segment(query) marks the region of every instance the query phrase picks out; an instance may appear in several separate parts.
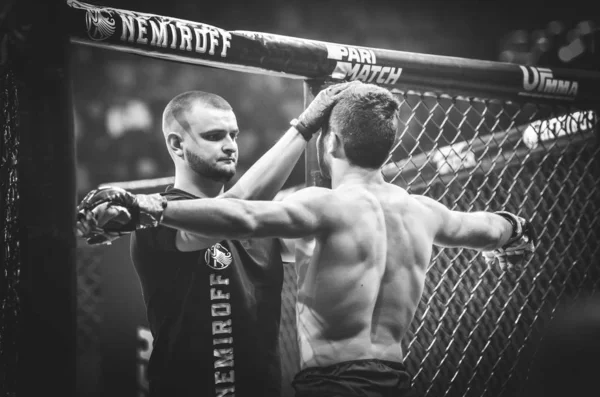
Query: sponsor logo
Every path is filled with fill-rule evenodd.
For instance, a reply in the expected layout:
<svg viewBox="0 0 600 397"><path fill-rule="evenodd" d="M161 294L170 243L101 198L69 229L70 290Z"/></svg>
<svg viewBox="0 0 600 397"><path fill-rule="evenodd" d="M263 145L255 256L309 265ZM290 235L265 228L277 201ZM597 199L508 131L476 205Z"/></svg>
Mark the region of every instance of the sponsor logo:
<svg viewBox="0 0 600 397"><path fill-rule="evenodd" d="M235 396L235 377L234 354L231 310L229 287L229 279L217 274L210 274L210 292L213 342L213 360L214 374L215 396Z"/></svg>
<svg viewBox="0 0 600 397"><path fill-rule="evenodd" d="M73 1L69 3L73 8L81 9L86 11L86 27L89 38L94 41L102 41L112 36L116 29L116 22L113 15L113 10L106 8L90 6L86 4Z"/></svg>
<svg viewBox="0 0 600 397"><path fill-rule="evenodd" d="M213 269L218 270L222 270L228 267L232 262L232 254L225 247L218 243L205 250L205 261L208 266Z"/></svg>
<svg viewBox="0 0 600 397"><path fill-rule="evenodd" d="M554 78L553 73L551 69L519 65L523 75L523 89L526 91L518 93L521 95L534 97L555 98L562 98L571 99L575 98L578 92L578 81L563 80Z"/></svg>
<svg viewBox="0 0 600 397"><path fill-rule="evenodd" d="M536 148L540 142L551 141L561 137L589 131L593 131L597 121L594 111L578 111L572 113L553 118L542 120L538 120L531 123L526 127L523 133L523 141L525 145L531 149Z"/></svg>
<svg viewBox="0 0 600 397"><path fill-rule="evenodd" d="M95 41L105 40L115 34L117 23L114 16L118 16L121 22L121 34L118 39L125 42L197 53L226 57L231 44L231 34L223 29L204 24L189 22L158 16L141 14L130 11L96 7L70 0L69 5L74 8L86 10L86 23L89 37Z"/></svg>
<svg viewBox="0 0 600 397"><path fill-rule="evenodd" d="M469 149L467 142L461 142L437 149L433 152L432 161L436 166L440 175L456 172L461 169L474 167L476 164L476 160L475 153Z"/></svg>
<svg viewBox="0 0 600 397"><path fill-rule="evenodd" d="M396 83L401 75L403 69L398 67L376 65L376 55L374 51L370 49L332 44L326 44L328 53L328 59L337 60L336 66L331 75L333 78L343 80L360 80L367 83L386 84L392 85Z"/></svg>

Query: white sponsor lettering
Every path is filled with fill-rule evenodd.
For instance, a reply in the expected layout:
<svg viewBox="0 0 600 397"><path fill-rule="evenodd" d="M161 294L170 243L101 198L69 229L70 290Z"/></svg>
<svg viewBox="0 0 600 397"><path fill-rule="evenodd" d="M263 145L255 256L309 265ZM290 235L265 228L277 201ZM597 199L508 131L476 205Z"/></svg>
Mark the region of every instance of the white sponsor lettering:
<svg viewBox="0 0 600 397"><path fill-rule="evenodd" d="M215 395L220 396L234 396L235 390L234 351L233 348L232 325L231 314L230 293L223 290L229 283L229 279L217 274L213 273L209 275L211 308L212 326L213 346L215 346L213 353L214 365Z"/></svg>
<svg viewBox="0 0 600 397"><path fill-rule="evenodd" d="M229 279L225 278L222 278L222 276L217 274L211 274L210 277L210 284L211 286L216 285L221 285L219 284L228 285L229 283Z"/></svg>
<svg viewBox="0 0 600 397"><path fill-rule="evenodd" d="M396 83L400 77L403 69L391 66L376 65L376 55L374 51L370 49L332 44L327 44L328 58L337 61L335 69L332 73L332 77L337 79L350 81L353 80L358 80L369 83L392 85Z"/></svg>
<svg viewBox="0 0 600 397"><path fill-rule="evenodd" d="M228 367L232 367L234 362L233 353L233 348L226 348L224 349L214 349L214 355L216 359L214 364L215 368Z"/></svg>
<svg viewBox="0 0 600 397"><path fill-rule="evenodd" d="M332 44L327 44L328 56L329 59L333 59L339 61L354 62L374 64L376 63L376 58L375 54L372 49L362 48L358 48L347 46L338 45Z"/></svg>
<svg viewBox="0 0 600 397"><path fill-rule="evenodd" d="M213 317L217 317L228 316L231 314L231 307L229 303L216 303L211 305L211 314Z"/></svg>
<svg viewBox="0 0 600 397"><path fill-rule="evenodd" d="M138 34L137 43L140 44L147 44L148 40L146 37L147 31L147 20L143 18L138 18L137 20L138 30Z"/></svg>
<svg viewBox="0 0 600 397"><path fill-rule="evenodd" d="M221 374L223 373L215 373L215 384L226 383L234 383L234 372L232 371L228 371L228 372Z"/></svg>
<svg viewBox="0 0 600 397"><path fill-rule="evenodd" d="M578 92L578 81L563 80L555 78L551 69L519 65L523 75L523 87L525 91L520 93L521 95L552 98L574 98Z"/></svg>
<svg viewBox="0 0 600 397"><path fill-rule="evenodd" d="M179 49L181 50L192 51L192 42L191 44L192 37L192 33L189 27L185 25L178 25L179 33L180 31L181 43Z"/></svg>
<svg viewBox="0 0 600 397"><path fill-rule="evenodd" d="M96 42L108 39L116 33L117 21L114 16L119 16L121 20L121 34L119 39L126 42L165 48L167 47L184 51L223 57L226 57L231 44L232 37L230 33L222 29L208 25L188 23L159 16L141 15L134 12L103 7L90 6L76 1L68 2L74 8L86 10L86 25L88 37Z"/></svg>
<svg viewBox="0 0 600 397"><path fill-rule="evenodd" d="M233 397L235 392L235 388L233 387L221 388L223 387L217 387L216 389L216 393L215 397L220 397L231 396Z"/></svg>
<svg viewBox="0 0 600 397"><path fill-rule="evenodd" d="M523 133L523 141L525 145L531 149L536 148L540 142L551 141L560 137L572 135L578 133L588 132L593 130L597 122L596 114L592 111L579 111L544 120L538 120L531 123L526 127Z"/></svg>
<svg viewBox="0 0 600 397"><path fill-rule="evenodd" d="M230 294L228 293L223 293L222 290L215 288L211 288L210 290L210 294L211 300L224 299L228 299L230 298Z"/></svg>
<svg viewBox="0 0 600 397"><path fill-rule="evenodd" d="M166 48L168 40L167 31L167 23L163 21L155 21L151 20L149 21L152 33L152 40L150 44L154 46Z"/></svg>

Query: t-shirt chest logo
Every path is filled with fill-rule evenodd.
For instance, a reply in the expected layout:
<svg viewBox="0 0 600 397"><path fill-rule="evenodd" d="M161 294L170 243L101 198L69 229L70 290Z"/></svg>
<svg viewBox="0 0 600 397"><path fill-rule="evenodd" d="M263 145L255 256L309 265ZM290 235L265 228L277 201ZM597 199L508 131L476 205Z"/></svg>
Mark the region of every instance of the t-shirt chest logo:
<svg viewBox="0 0 600 397"><path fill-rule="evenodd" d="M219 243L217 243L206 250L205 255L205 261L208 266L213 269L218 270L222 270L228 267L232 262L232 255L230 251Z"/></svg>

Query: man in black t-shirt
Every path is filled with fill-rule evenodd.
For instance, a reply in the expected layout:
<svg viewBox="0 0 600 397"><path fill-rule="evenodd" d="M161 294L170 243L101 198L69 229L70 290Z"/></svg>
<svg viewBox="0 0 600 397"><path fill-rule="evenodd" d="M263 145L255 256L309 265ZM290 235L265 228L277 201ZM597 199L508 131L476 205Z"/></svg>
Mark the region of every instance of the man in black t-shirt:
<svg viewBox="0 0 600 397"><path fill-rule="evenodd" d="M281 292L283 273L280 241L273 239L260 239L240 241L220 241L209 248L184 252L176 247L177 231L166 227L153 230L139 230L131 238L131 257L141 281L151 331L156 339L148 368L152 395L190 396L195 395L217 396L258 394L268 396L280 396L280 366L278 350ZM198 197L173 187L164 194L169 200L181 200Z"/></svg>
<svg viewBox="0 0 600 397"><path fill-rule="evenodd" d="M247 396L280 397L280 362L278 348L281 294L283 279L282 258L283 241L276 239L226 240L217 229L205 236L164 227L136 230L131 239L131 257L140 280L150 327L154 340L148 371L151 397L160 396ZM236 168L238 125L231 106L220 96L199 91L191 91L178 95L165 108L162 127L168 151L175 165L175 183L163 195L169 200L223 197L257 200L271 200L283 185L310 139L327 117L340 92L353 83L340 84L321 92L277 143L258 160L229 191L224 192L224 184L234 176ZM108 233L110 226L104 225L104 230L88 230L79 222L79 234L91 244L108 243L121 235ZM85 198L79 208L81 220L86 217Z"/></svg>

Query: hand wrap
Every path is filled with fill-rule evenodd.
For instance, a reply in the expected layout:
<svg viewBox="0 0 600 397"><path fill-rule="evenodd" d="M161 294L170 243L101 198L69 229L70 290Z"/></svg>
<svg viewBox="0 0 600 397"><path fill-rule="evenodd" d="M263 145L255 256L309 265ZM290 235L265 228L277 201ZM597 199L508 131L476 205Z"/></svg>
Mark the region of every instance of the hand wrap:
<svg viewBox="0 0 600 397"><path fill-rule="evenodd" d="M489 251L481 252L487 264L494 264L497 260L502 269L506 269L522 266L534 252L536 241L536 237L532 226L530 222L509 212L503 211L499 211L494 213L501 216L510 222L513 227L513 231L512 235L508 241L503 247Z"/></svg>
<svg viewBox="0 0 600 397"><path fill-rule="evenodd" d="M139 229L158 226L167 203L166 198L159 194L133 194L121 188L108 186L93 190L86 195L77 208L77 227L79 236L85 238L89 244L107 244L119 237Z"/></svg>

